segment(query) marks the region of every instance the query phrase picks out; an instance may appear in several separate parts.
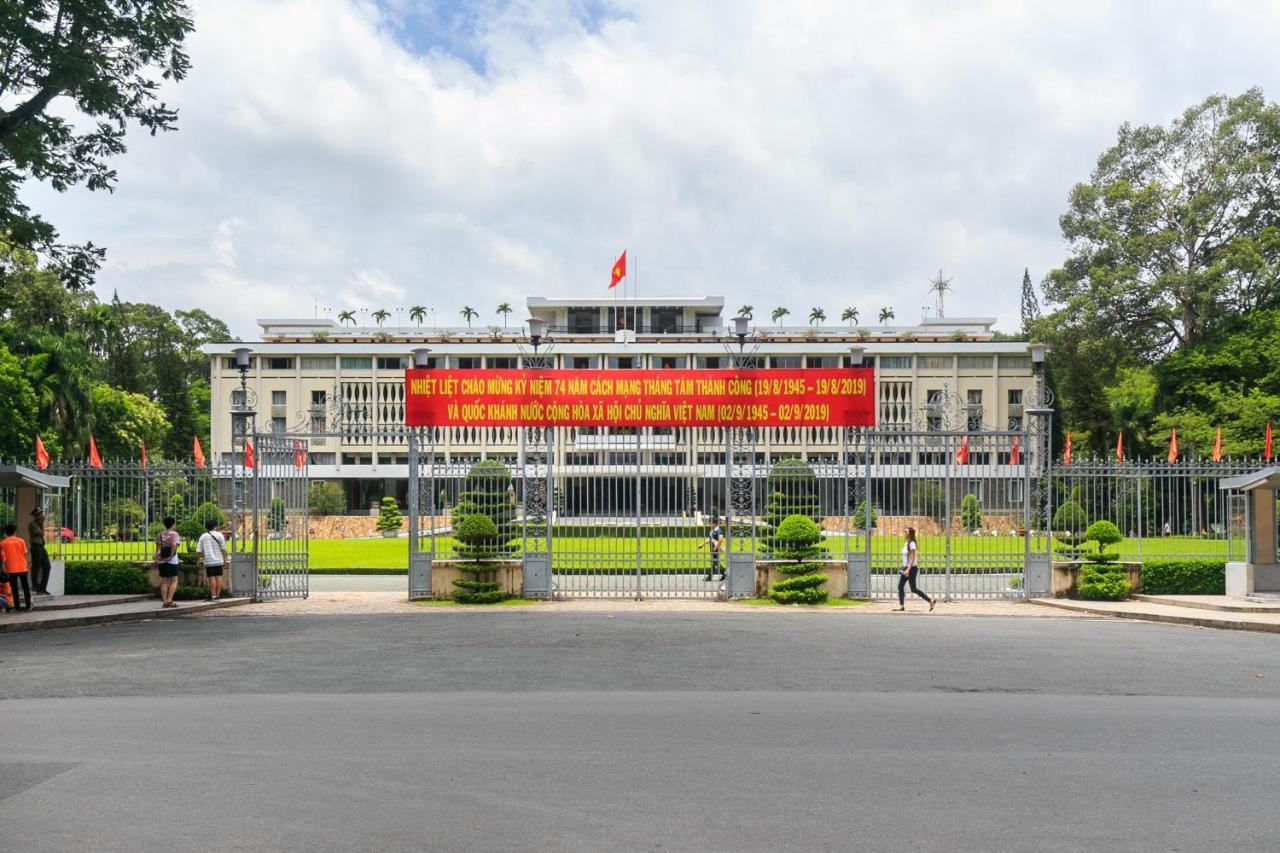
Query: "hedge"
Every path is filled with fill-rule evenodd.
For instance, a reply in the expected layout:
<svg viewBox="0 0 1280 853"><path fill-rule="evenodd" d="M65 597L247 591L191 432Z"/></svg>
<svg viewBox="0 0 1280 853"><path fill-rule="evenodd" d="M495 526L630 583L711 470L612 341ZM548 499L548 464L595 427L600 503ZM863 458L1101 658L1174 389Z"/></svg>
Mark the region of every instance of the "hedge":
<svg viewBox="0 0 1280 853"><path fill-rule="evenodd" d="M818 604L826 601L829 593L821 587L828 581L827 575L818 573L791 576L775 583L768 590L768 597L780 604Z"/></svg>
<svg viewBox="0 0 1280 853"><path fill-rule="evenodd" d="M1087 600L1106 600L1117 601L1127 599L1132 589L1120 566L1102 565L1087 565L1081 568L1076 585L1076 593L1079 598Z"/></svg>
<svg viewBox="0 0 1280 853"><path fill-rule="evenodd" d="M153 592L146 571L127 561L68 561L65 565L65 590L67 595L103 595L110 594L123 595L148 594Z"/></svg>
<svg viewBox="0 0 1280 853"><path fill-rule="evenodd" d="M1201 559L1190 559L1174 560L1145 561L1141 568L1142 590L1143 594L1162 595L1225 595L1225 562Z"/></svg>

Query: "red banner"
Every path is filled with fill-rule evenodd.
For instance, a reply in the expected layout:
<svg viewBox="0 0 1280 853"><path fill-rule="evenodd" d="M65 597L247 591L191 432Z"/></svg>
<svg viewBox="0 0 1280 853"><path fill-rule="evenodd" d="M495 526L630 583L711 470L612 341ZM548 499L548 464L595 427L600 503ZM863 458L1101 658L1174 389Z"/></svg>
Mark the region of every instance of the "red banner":
<svg viewBox="0 0 1280 853"><path fill-rule="evenodd" d="M406 370L406 426L872 426L875 422L873 371L869 368L844 369L697 370Z"/></svg>

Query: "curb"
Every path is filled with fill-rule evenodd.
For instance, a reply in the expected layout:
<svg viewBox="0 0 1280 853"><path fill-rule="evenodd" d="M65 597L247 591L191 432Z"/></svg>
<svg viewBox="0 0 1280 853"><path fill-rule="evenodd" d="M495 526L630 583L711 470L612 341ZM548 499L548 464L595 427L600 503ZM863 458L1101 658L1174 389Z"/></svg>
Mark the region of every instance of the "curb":
<svg viewBox="0 0 1280 853"><path fill-rule="evenodd" d="M1135 594L1132 599L1148 603L1206 610L1215 612L1236 613L1269 614L1280 613L1280 604L1272 606L1257 606L1222 604L1194 601L1173 601L1164 596L1155 595Z"/></svg>
<svg viewBox="0 0 1280 853"><path fill-rule="evenodd" d="M52 619L24 622L9 622L0 620L0 634L52 629L80 627L116 623L145 621L160 618L167 618L217 609L240 606L251 603L250 598L233 598L216 602L201 602L189 605L181 605L175 609L159 608L118 613L70 615Z"/></svg>
<svg viewBox="0 0 1280 853"><path fill-rule="evenodd" d="M1050 600L1040 600L1040 604L1065 610L1123 619L1221 629L1276 633L1280 633L1280 623L1265 623L1228 618L1214 619L1190 615L1113 610L1073 604L1069 605Z"/></svg>

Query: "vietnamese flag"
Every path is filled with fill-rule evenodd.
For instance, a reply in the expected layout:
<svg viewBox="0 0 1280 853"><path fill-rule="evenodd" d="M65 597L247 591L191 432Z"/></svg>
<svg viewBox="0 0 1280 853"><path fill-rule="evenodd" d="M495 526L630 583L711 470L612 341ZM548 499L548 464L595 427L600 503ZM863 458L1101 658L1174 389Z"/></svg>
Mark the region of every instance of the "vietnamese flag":
<svg viewBox="0 0 1280 853"><path fill-rule="evenodd" d="M141 455L140 460L141 468L145 470L148 466L147 457L147 453L145 444L145 440L141 440Z"/></svg>
<svg viewBox="0 0 1280 853"><path fill-rule="evenodd" d="M1272 457L1272 435L1271 422L1268 421L1265 432L1264 451L1264 456L1267 461L1271 461Z"/></svg>
<svg viewBox="0 0 1280 853"><path fill-rule="evenodd" d="M196 469L202 469L206 467L206 461L200 444L197 437L193 437L193 456Z"/></svg>
<svg viewBox="0 0 1280 853"><path fill-rule="evenodd" d="M307 453L304 444L300 441L294 440L294 464L296 468L301 469L305 467L307 459Z"/></svg>
<svg viewBox="0 0 1280 853"><path fill-rule="evenodd" d="M1069 430L1066 436L1066 440L1063 458L1063 465L1071 465L1071 434Z"/></svg>
<svg viewBox="0 0 1280 853"><path fill-rule="evenodd" d="M961 444L956 455L956 463L962 465L967 464L969 455L969 439L968 434L962 437Z"/></svg>
<svg viewBox="0 0 1280 853"><path fill-rule="evenodd" d="M91 467L103 470L104 466L98 451L93 437L90 434L89 447L89 454L88 463Z"/></svg>
<svg viewBox="0 0 1280 853"><path fill-rule="evenodd" d="M250 469L255 468L255 458L253 445L250 440L246 439L244 453L244 467Z"/></svg>
<svg viewBox="0 0 1280 853"><path fill-rule="evenodd" d="M1222 455L1222 441L1221 428L1219 427L1216 431L1215 441L1212 455L1212 459L1215 463L1221 461Z"/></svg>
<svg viewBox="0 0 1280 853"><path fill-rule="evenodd" d="M612 269L609 289L613 289L626 275L626 251L625 248L616 261Z"/></svg>
<svg viewBox="0 0 1280 853"><path fill-rule="evenodd" d="M1176 433L1176 428L1172 428L1171 433L1170 442L1168 452L1168 463L1173 464L1177 462L1179 455L1179 448Z"/></svg>
<svg viewBox="0 0 1280 853"><path fill-rule="evenodd" d="M1010 457L1010 465L1018 465L1020 457L1019 450L1019 438L1014 435Z"/></svg>
<svg viewBox="0 0 1280 853"><path fill-rule="evenodd" d="M43 470L47 469L50 463L50 458L43 444L41 437L37 434L35 441L35 462L38 469Z"/></svg>
<svg viewBox="0 0 1280 853"><path fill-rule="evenodd" d="M1122 431L1118 434L1115 453L1117 462L1121 464L1124 460L1123 449L1123 433Z"/></svg>

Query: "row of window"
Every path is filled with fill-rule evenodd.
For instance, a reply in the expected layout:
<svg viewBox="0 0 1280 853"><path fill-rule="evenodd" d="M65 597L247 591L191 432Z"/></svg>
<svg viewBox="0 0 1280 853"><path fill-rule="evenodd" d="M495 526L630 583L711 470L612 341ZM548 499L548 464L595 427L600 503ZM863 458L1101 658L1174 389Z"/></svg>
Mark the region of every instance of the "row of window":
<svg viewBox="0 0 1280 853"><path fill-rule="evenodd" d="M802 457L811 464L839 464L839 454L832 452L810 452L806 454L756 452L746 459L742 454L736 457L737 464L773 465L782 460ZM580 467L607 464L613 466L636 465L636 453L623 451L604 453L571 452L564 455L565 466ZM458 452L450 454L438 452L429 457L424 453L422 460L436 465L478 462L485 458L512 466L519 465L517 453ZM1011 464L1010 452L973 452L969 459L970 471L994 463L1000 465ZM661 466L682 466L688 464L689 454L677 452L654 452L645 464ZM368 466L373 464L375 453L340 453L341 463L345 466ZM877 465L913 465L910 453L890 453L877 454ZM698 452L696 456L696 465L724 465L726 453L721 452ZM920 453L913 462L919 465L946 465L951 455ZM331 452L314 452L308 454L310 465L334 465L339 455ZM407 454L376 454L379 465L408 465ZM846 456L846 464L863 465L865 454L851 451ZM232 454L224 454L224 463L235 464L239 460Z"/></svg>
<svg viewBox="0 0 1280 853"><path fill-rule="evenodd" d="M402 370L409 366L408 357L336 356L265 356L260 358L261 368L266 371L293 371L297 365L304 371L332 371L339 365L343 371L370 371L376 366L378 370ZM991 370L996 358L990 355L921 355L917 364L920 370ZM429 359L428 367L460 369L515 369L520 365L517 356L492 356L454 356ZM833 355L775 355L756 357L762 366L766 358L771 368L832 368L851 366L849 357ZM645 367L645 355L630 356L608 356L602 362L609 369L635 369ZM910 355L884 355L877 357L880 370L911 370L915 356ZM684 369L690 365L687 356L651 355L650 364L657 369ZM562 366L567 369L598 369L602 363L599 356L562 356ZM728 356L697 356L693 363L698 369L718 369L732 366ZM1000 368L1007 370L1030 370L1030 359L1024 355L1000 355ZM226 358L227 369L235 369L234 358ZM862 361L865 366L872 366L874 357L868 356Z"/></svg>

